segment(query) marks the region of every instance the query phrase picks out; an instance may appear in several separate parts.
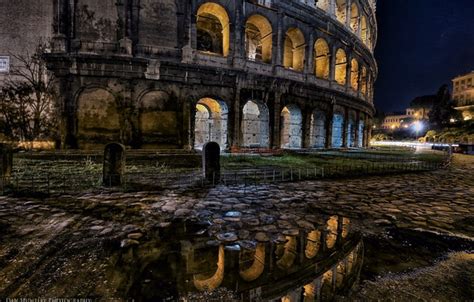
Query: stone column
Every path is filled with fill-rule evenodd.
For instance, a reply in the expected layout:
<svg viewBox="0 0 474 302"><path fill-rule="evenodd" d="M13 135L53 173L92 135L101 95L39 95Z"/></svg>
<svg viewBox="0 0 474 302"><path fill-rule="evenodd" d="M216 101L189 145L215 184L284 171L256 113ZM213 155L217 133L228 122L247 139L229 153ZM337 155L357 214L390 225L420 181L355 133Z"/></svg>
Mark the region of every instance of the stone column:
<svg viewBox="0 0 474 302"><path fill-rule="evenodd" d="M190 102L186 100L182 100L182 118L183 124L182 122L183 142L183 146L185 150L192 150L194 147L194 132L192 131L194 128L194 113L193 108L191 102Z"/></svg>
<svg viewBox="0 0 474 302"><path fill-rule="evenodd" d="M305 148L311 148L311 123L313 111L309 108L306 108L306 110L303 110L302 118L302 128L303 126L302 136L303 142L302 147Z"/></svg>
<svg viewBox="0 0 474 302"><path fill-rule="evenodd" d="M304 71L305 75L312 74L314 74L314 59L315 61L314 54L314 42L315 44L314 37L314 29L312 29L310 33L309 39L307 42L307 53L305 57L307 58L306 62L305 63L305 69Z"/></svg>
<svg viewBox="0 0 474 302"><path fill-rule="evenodd" d="M336 4L336 0L329 0L330 5L329 8L329 14L334 18L335 18Z"/></svg>
<svg viewBox="0 0 474 302"><path fill-rule="evenodd" d="M277 39L276 52L277 53L276 57L276 61L274 65L275 67L279 67L283 66L283 53L285 34L283 31L283 13L279 12L278 15L277 35Z"/></svg>
<svg viewBox="0 0 474 302"><path fill-rule="evenodd" d="M333 102L330 107L329 112L327 112L326 119L326 144L326 148L330 149L331 147L332 149L332 132L333 128L334 110L334 102Z"/></svg>
<svg viewBox="0 0 474 302"><path fill-rule="evenodd" d="M348 129L349 121L348 123L349 116L349 112L347 107L344 107L344 114L343 131L343 147L349 147L348 144L347 135L348 137Z"/></svg>
<svg viewBox="0 0 474 302"><path fill-rule="evenodd" d="M336 61L336 57L337 47L333 46L329 46L332 48L330 54L330 67L329 80L331 84L335 82L335 77Z"/></svg>
<svg viewBox="0 0 474 302"><path fill-rule="evenodd" d="M346 91L350 91L352 85L351 84L351 79L352 61L351 63L352 54L346 53L346 59L347 63L346 70L346 87L348 90Z"/></svg>
<svg viewBox="0 0 474 302"><path fill-rule="evenodd" d="M359 135L362 135L359 133L360 129L360 112L358 111L356 111L356 118L355 139L355 146L358 147L362 147L360 146L359 145Z"/></svg>
<svg viewBox="0 0 474 302"><path fill-rule="evenodd" d="M241 62L246 58L245 51L244 39L245 33L245 26L242 14L242 9L243 1L234 1L235 9L235 19L234 24L231 24L231 33L234 33L234 41L232 44L234 48L230 51L234 51L232 55L234 59L234 61L238 63L236 67L241 67Z"/></svg>
<svg viewBox="0 0 474 302"><path fill-rule="evenodd" d="M272 142L271 143L271 147L274 149L279 149L281 145L280 126L281 106L281 92L276 92L275 95L274 105L272 117L270 117L270 126Z"/></svg>
<svg viewBox="0 0 474 302"><path fill-rule="evenodd" d="M349 29L350 28L351 18L351 0L346 0L346 25Z"/></svg>
<svg viewBox="0 0 474 302"><path fill-rule="evenodd" d="M241 145L242 132L241 129L241 91L239 85L237 85L234 98L233 106L230 111L228 120L230 125L229 133L230 137L230 143L231 149L239 148Z"/></svg>

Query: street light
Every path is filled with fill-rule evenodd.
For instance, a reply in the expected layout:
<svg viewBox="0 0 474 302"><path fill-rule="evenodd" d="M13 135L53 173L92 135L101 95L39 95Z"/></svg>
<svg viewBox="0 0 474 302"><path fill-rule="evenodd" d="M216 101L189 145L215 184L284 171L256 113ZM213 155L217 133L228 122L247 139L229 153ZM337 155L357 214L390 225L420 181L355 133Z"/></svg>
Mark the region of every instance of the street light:
<svg viewBox="0 0 474 302"><path fill-rule="evenodd" d="M412 125L414 131L415 131L417 139L418 137L420 132L423 130L424 126L422 122L420 121L415 121Z"/></svg>

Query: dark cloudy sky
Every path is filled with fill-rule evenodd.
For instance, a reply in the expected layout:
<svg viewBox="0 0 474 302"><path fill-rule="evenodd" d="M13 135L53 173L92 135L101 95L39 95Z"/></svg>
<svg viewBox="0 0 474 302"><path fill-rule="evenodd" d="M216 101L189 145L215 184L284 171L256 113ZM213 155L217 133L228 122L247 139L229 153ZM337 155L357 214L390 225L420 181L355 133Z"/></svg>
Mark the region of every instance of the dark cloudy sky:
<svg viewBox="0 0 474 302"><path fill-rule="evenodd" d="M383 112L398 111L403 111L414 97L429 94L434 94L443 83L450 84L450 80L455 76L474 70L474 0L377 0L379 31L379 37L375 54L379 65L379 76L375 88L375 106Z"/></svg>

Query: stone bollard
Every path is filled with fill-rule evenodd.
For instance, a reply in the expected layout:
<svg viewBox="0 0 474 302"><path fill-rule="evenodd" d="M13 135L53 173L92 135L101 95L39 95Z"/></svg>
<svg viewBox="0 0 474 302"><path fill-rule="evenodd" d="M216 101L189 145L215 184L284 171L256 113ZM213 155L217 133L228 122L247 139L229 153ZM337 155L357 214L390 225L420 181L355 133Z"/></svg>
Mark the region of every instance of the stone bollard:
<svg viewBox="0 0 474 302"><path fill-rule="evenodd" d="M207 142L203 147L202 152L203 175L206 180L211 182L215 185L220 179L220 147L218 143L214 142Z"/></svg>
<svg viewBox="0 0 474 302"><path fill-rule="evenodd" d="M0 144L0 187L3 187L10 184L13 164L13 152L11 146L7 144Z"/></svg>
<svg viewBox="0 0 474 302"><path fill-rule="evenodd" d="M103 182L104 186L108 187L121 186L123 181L123 176L125 172L125 148L122 144L116 143L110 143L105 146L104 154L103 167Z"/></svg>

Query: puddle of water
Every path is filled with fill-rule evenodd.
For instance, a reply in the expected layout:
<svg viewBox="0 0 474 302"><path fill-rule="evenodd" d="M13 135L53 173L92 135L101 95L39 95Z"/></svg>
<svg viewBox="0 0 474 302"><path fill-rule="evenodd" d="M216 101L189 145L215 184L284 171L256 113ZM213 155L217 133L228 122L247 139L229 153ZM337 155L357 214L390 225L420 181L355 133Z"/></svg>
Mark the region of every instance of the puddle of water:
<svg viewBox="0 0 474 302"><path fill-rule="evenodd" d="M336 216L322 217L320 225L311 231L295 230L259 236L260 241L238 241L234 234L225 234L218 240L214 237L210 237L202 229L207 226L203 224L198 225L187 222L176 222L165 228L157 231L157 239L143 244L121 255L117 263L120 272L118 278L123 278L125 296L134 297L138 301L303 301L327 301L336 296L347 294L359 280L364 256L364 247L360 233L352 230L349 219ZM235 217L235 213L228 213L230 217Z"/></svg>

